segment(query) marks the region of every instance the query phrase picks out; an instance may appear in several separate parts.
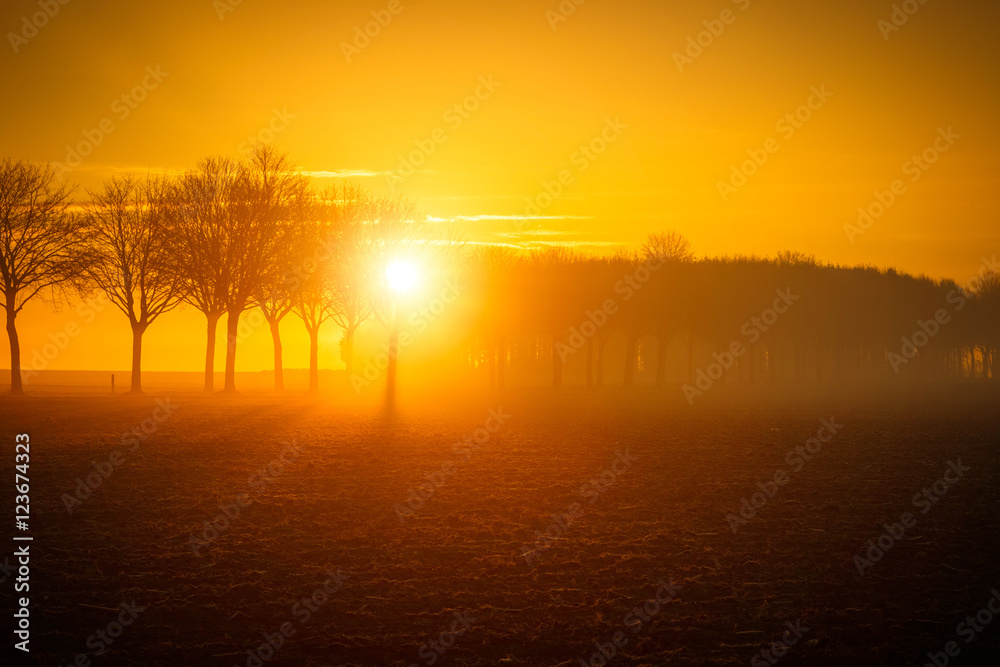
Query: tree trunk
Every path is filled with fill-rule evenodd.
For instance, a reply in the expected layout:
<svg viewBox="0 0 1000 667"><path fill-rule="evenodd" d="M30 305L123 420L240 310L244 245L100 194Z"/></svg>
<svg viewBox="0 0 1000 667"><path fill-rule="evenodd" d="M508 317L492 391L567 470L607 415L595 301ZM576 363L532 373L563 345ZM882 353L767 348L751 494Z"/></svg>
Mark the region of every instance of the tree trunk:
<svg viewBox="0 0 1000 667"><path fill-rule="evenodd" d="M269 322L273 345L274 361L274 388L276 392L280 392L284 391L283 371L283 354L282 345L280 337L280 321L272 318Z"/></svg>
<svg viewBox="0 0 1000 667"><path fill-rule="evenodd" d="M487 337L486 346L486 361L488 372L488 381L490 390L495 389L496 385L496 373L498 352L495 338L491 339Z"/></svg>
<svg viewBox="0 0 1000 667"><path fill-rule="evenodd" d="M503 334L498 334L497 339L497 388L501 390L505 389L505 383L506 373L505 373L507 357L506 338Z"/></svg>
<svg viewBox="0 0 1000 667"><path fill-rule="evenodd" d="M227 350L225 376L224 392L231 393L235 393L236 389L235 382L235 374L236 352L240 312L238 311L227 311Z"/></svg>
<svg viewBox="0 0 1000 667"><path fill-rule="evenodd" d="M391 411L395 410L396 396L396 383L398 352L398 325L394 319L390 332L386 377L386 410Z"/></svg>
<svg viewBox="0 0 1000 667"><path fill-rule="evenodd" d="M603 340L599 340L597 346L596 372L595 375L596 385L598 388L602 388L604 383L604 352L608 339L606 338Z"/></svg>
<svg viewBox="0 0 1000 667"><path fill-rule="evenodd" d="M694 364L694 340L693 333L689 333L687 355L688 377L688 382L693 383L695 379Z"/></svg>
<svg viewBox="0 0 1000 667"><path fill-rule="evenodd" d="M637 337L629 335L626 348L623 384L623 388L628 389L632 388L634 380L636 349Z"/></svg>
<svg viewBox="0 0 1000 667"><path fill-rule="evenodd" d="M310 358L309 389L309 393L314 394L318 392L319 388L318 349L318 337L320 325L313 327L307 327L310 339Z"/></svg>
<svg viewBox="0 0 1000 667"><path fill-rule="evenodd" d="M15 321L16 316L13 306L13 299L8 296L7 322L6 323L10 346L11 362L11 393L19 395L24 393L21 374L20 350L18 334L16 330Z"/></svg>
<svg viewBox="0 0 1000 667"><path fill-rule="evenodd" d="M214 391L214 363L217 329L217 325L221 315L213 313L206 313L207 321L207 344L205 370L204 391L210 393Z"/></svg>
<svg viewBox="0 0 1000 667"><path fill-rule="evenodd" d="M776 384L778 380L778 364L777 345L772 341L767 342L767 352L768 368L771 384Z"/></svg>
<svg viewBox="0 0 1000 667"><path fill-rule="evenodd" d="M139 323L132 323L133 338L132 355L131 378L131 393L136 394L142 393L141 376L141 363L142 337L145 330L146 326Z"/></svg>
<svg viewBox="0 0 1000 667"><path fill-rule="evenodd" d="M356 328L350 327L344 331L344 351L345 373L349 383L354 373L354 340Z"/></svg>
<svg viewBox="0 0 1000 667"><path fill-rule="evenodd" d="M553 388L557 390L562 387L563 371L563 361L557 349L556 345L558 342L554 335L553 337L552 344L552 376Z"/></svg>
<svg viewBox="0 0 1000 667"><path fill-rule="evenodd" d="M732 368L723 368L722 373L718 379L718 385L724 388L727 384L727 378L733 370ZM713 342L714 353L713 358L717 359L724 356L720 354L720 346L724 344L724 343Z"/></svg>
<svg viewBox="0 0 1000 667"><path fill-rule="evenodd" d="M669 342L665 335L661 333L658 337L657 357L656 380L656 387L661 388L665 386L666 382L666 376L667 358L666 349Z"/></svg>
<svg viewBox="0 0 1000 667"><path fill-rule="evenodd" d="M588 389L593 389L593 373L594 343L594 337L592 336L587 339L586 380L586 385Z"/></svg>

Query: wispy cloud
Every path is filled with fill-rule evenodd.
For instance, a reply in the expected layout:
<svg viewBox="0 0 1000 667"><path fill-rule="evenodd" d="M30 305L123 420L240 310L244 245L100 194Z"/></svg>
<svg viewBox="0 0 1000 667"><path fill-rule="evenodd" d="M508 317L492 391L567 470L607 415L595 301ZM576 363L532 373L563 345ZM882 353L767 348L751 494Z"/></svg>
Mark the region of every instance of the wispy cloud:
<svg viewBox="0 0 1000 667"><path fill-rule="evenodd" d="M315 178L359 178L383 176L391 172L363 170L341 169L343 170L324 171L326 170L312 171L302 171L306 175Z"/></svg>
<svg viewBox="0 0 1000 667"><path fill-rule="evenodd" d="M574 220L593 219L592 216L536 216L514 215L459 215L461 216L443 217L428 216L427 222L470 222L493 221L530 220L545 221Z"/></svg>
<svg viewBox="0 0 1000 667"><path fill-rule="evenodd" d="M532 230L526 230L519 232L504 232L498 233L499 236L509 238L519 238L525 236L565 236L574 233L566 230L538 229L534 229Z"/></svg>
<svg viewBox="0 0 1000 667"><path fill-rule="evenodd" d="M626 244L618 242L606 241L527 241L519 245L522 247L559 247L582 248L590 247L595 248L621 247Z"/></svg>
<svg viewBox="0 0 1000 667"><path fill-rule="evenodd" d="M161 174L173 176L183 174L185 170L177 168L157 167L149 165L130 165L98 163L87 163L85 162L70 170L74 172L79 172L113 174Z"/></svg>

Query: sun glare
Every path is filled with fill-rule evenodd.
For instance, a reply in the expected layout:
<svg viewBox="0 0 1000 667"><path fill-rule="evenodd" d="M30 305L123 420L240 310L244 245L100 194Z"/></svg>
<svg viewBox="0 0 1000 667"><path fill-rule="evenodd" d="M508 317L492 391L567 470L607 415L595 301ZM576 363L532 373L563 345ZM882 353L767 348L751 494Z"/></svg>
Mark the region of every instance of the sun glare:
<svg viewBox="0 0 1000 667"><path fill-rule="evenodd" d="M404 294L412 291L417 285L419 281L419 275L414 265L408 262L398 261L388 265L385 270L385 274L388 285L392 291L400 294Z"/></svg>

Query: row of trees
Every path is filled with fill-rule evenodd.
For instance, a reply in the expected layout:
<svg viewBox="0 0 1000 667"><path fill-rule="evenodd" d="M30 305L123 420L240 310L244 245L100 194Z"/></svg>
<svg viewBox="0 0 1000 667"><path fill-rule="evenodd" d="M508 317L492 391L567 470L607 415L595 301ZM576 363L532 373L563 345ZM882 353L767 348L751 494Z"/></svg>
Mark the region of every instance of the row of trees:
<svg viewBox="0 0 1000 667"><path fill-rule="evenodd" d="M564 367L569 362L590 387L603 385L612 349L614 370L624 386L632 386L640 369L658 386L668 383L668 367L674 381L693 382L736 343L745 348L723 375L754 383L788 380L822 381L895 377L996 377L996 359L1000 344L1000 280L995 261L985 260L978 273L960 284L865 266L824 265L801 253L783 252L773 258L739 257L695 259L686 240L675 233L651 235L640 250L603 257L581 256L560 247L527 256L498 246L477 253L472 270L475 298L480 304L469 358L486 366L491 386L504 387L512 366L540 360L550 363L550 385L558 387L563 383ZM780 297L789 300L768 314Z"/></svg>
<svg viewBox="0 0 1000 667"><path fill-rule="evenodd" d="M111 303L127 316L133 334L131 390L141 392L142 335L160 317L185 303L204 314L207 324L205 390L214 391L216 333L220 319L226 315L225 391L235 391L236 356L240 318L247 310L259 307L270 328L274 346L275 388L284 389L279 324L292 312L302 319L310 337L310 390L318 387L318 346L320 327L331 320L345 331L345 360L351 369L355 331L370 317L386 320L392 316L392 295L387 292L382 268L407 249L416 216L414 206L405 200L375 196L359 187L344 184L320 191L282 154L260 145L243 162L225 157L207 158L179 177L154 176L113 178L79 205L73 202L71 189L57 183L52 168L20 161L0 162L0 274L11 355L12 393L23 393L16 316L32 298L58 291L104 291Z"/></svg>
<svg viewBox="0 0 1000 667"><path fill-rule="evenodd" d="M584 256L559 247L529 254L499 245L470 250L455 242L431 243L417 237L416 209L407 200L379 197L350 184L317 191L285 155L260 146L244 161L210 157L179 177L114 178L77 205L48 167L7 160L0 165L0 274L11 354L12 391L22 392L16 317L29 300L54 290L101 291L127 316L132 330L132 391L141 391L142 334L161 316L185 304L206 316L205 390L214 391L216 334L220 320L226 316L225 391L234 391L240 317L257 308L272 333L276 390L284 389L280 322L293 313L303 322L310 339L310 390L318 389L319 332L328 321L343 330L342 351L349 379L354 375L355 335L371 319L389 329L390 349L398 350L398 302L386 283L384 267L419 248L425 270L459 272L468 287L449 315L459 373L485 367L490 386L505 387L513 370L524 376L545 362L551 386L562 386L566 367L584 377L588 386L603 386L609 367L627 388L642 376L663 387L671 379L693 382L737 343L743 347L717 380L735 377L745 382L925 376L994 377L1000 338L1000 276L991 262L962 285L875 268L822 265L813 258L785 251L774 258L742 257L696 259L687 241L676 233L652 234L637 252L623 251L609 257ZM387 384L394 387L396 354L389 354ZM787 303L768 314L782 292Z"/></svg>

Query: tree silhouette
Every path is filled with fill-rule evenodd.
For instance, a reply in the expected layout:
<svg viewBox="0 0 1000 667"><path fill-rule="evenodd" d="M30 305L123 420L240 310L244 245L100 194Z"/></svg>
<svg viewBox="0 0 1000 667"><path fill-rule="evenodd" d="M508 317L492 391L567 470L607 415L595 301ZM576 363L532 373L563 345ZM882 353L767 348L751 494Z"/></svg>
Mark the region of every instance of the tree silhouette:
<svg viewBox="0 0 1000 667"><path fill-rule="evenodd" d="M128 317L133 336L131 386L132 393L142 392L141 373L142 337L149 326L159 317L179 305L183 294L183 284L172 265L174 259L166 240L169 233L167 213L168 185L164 179L153 177L140 181L129 176L110 180L101 191L91 193L91 201L86 208L85 223L85 241L81 247L84 276L89 284L104 292L112 304Z"/></svg>
<svg viewBox="0 0 1000 667"><path fill-rule="evenodd" d="M171 233L168 240L174 257L174 265L183 284L183 299L206 316L207 328L204 388L206 392L214 392L215 352L218 321L225 312L235 268L233 263L237 255L229 250L231 240L228 231L233 225L228 219L237 211L233 204L240 196L240 170L237 163L226 157L201 159L196 169L186 172L175 185L168 210Z"/></svg>
<svg viewBox="0 0 1000 667"><path fill-rule="evenodd" d="M377 280L374 252L377 247L376 227L370 223L377 210L377 200L371 193L357 186L345 184L331 189L323 196L327 217L336 235L335 260L330 268L332 275L330 296L328 306L330 317L343 332L342 351L346 377L349 383L354 374L355 339L358 328L373 315L372 303L372 290Z"/></svg>
<svg viewBox="0 0 1000 667"><path fill-rule="evenodd" d="M280 334L280 322L295 309L298 290L302 288L303 279L311 268L310 264L320 255L316 248L310 253L311 227L319 208L305 180L283 173L269 174L263 166L262 187L267 189L263 196L273 198L273 202L264 202L273 209L268 214L277 218L272 237L266 241L268 246L259 278L253 289L253 303L259 307L268 323L272 339L274 367L274 389L279 392L284 390L283 362L283 349Z"/></svg>
<svg viewBox="0 0 1000 667"><path fill-rule="evenodd" d="M376 319L389 330L388 357L386 372L386 410L391 412L395 407L399 344L398 340L400 315L399 295L394 292L389 284L385 271L391 264L410 261L409 251L415 240L411 234L415 231L417 214L415 206L406 199L385 197L376 201L368 217L371 257L374 267L372 274L377 280L371 292L371 310Z"/></svg>
<svg viewBox="0 0 1000 667"><path fill-rule="evenodd" d="M512 292L509 288L515 279L515 268L519 262L517 256L511 248L503 246L480 246L471 256L470 268L474 283L473 291L478 297L478 318L477 327L484 342L490 386L503 390L506 384L508 338L517 322L518 307L516 302L510 298Z"/></svg>
<svg viewBox="0 0 1000 667"><path fill-rule="evenodd" d="M649 329L657 338L656 372L655 385L662 388L666 382L667 358L667 348L681 326L681 315L688 306L683 300L690 292L679 288L685 276L682 265L694 261L694 255L689 241L677 231L650 234L640 248L640 258L657 268L646 288L646 298L653 302Z"/></svg>
<svg viewBox="0 0 1000 667"><path fill-rule="evenodd" d="M80 240L80 218L68 212L70 190L66 185L58 186L54 183L55 171L50 167L6 159L0 165L0 275L11 357L11 394L23 394L23 384L21 374L20 345L16 324L17 315L31 299L46 291L50 291L79 277L81 268L77 251Z"/></svg>
<svg viewBox="0 0 1000 667"><path fill-rule="evenodd" d="M690 383L715 362L713 383L823 385L835 381L871 382L995 378L1000 332L1000 280L991 261L966 286L874 267L824 264L803 253L785 250L770 258L743 255L695 259L688 241L676 231L650 234L637 251L622 250L605 257L584 256L562 246L516 251L502 246L483 247L461 263L470 292L447 318L462 340L454 349L456 365L477 371L485 365L487 386L505 388L514 376L549 381L554 389L577 380L588 387L603 386L607 369L626 388L647 384L666 387L673 367ZM11 348L12 392L23 392L16 316L35 295L53 294L63 285L102 290L129 319L133 334L133 391L141 391L142 336L152 322L184 301L206 315L205 390L213 391L217 321L227 313L226 391L233 391L241 315L258 306L269 325L274 351L275 390L284 389L281 323L292 312L303 320L310 339L310 392L319 389L320 328L331 319L343 330L342 352L349 379L354 371L355 336L371 317L388 329L387 408L394 406L401 318L416 304L388 288L385 270L393 262L419 263L426 278L450 272L459 242L429 238L409 200L380 197L349 183L316 194L285 154L258 144L242 162L224 157L206 158L178 178L114 178L92 194L83 216L69 213L69 189L54 185L52 169L6 159L0 166L0 273ZM770 313L777 294L795 291L794 307ZM720 370L717 363L736 343L744 349ZM671 365L672 341L687 341ZM655 381L650 362L655 337Z"/></svg>
<svg viewBox="0 0 1000 667"><path fill-rule="evenodd" d="M226 265L230 272L226 302L227 328L227 348L224 392L236 392L235 376L236 358L240 317L253 302L254 295L259 293L261 285L273 269L272 257L280 237L280 231L291 201L302 195L306 182L305 177L296 171L286 156L265 145L255 145L247 162L236 165L233 198L228 201L229 215L224 216L226 238Z"/></svg>
<svg viewBox="0 0 1000 667"><path fill-rule="evenodd" d="M309 365L309 393L316 393L319 388L319 368L318 364L319 344L319 335L322 325L331 318L330 305L332 298L332 276L335 257L328 252L314 252L303 265L304 271L299 278L300 282L293 294L293 309L302 320L309 335L310 342ZM329 221L317 220L307 224L300 248L332 248L334 236L333 226Z"/></svg>

